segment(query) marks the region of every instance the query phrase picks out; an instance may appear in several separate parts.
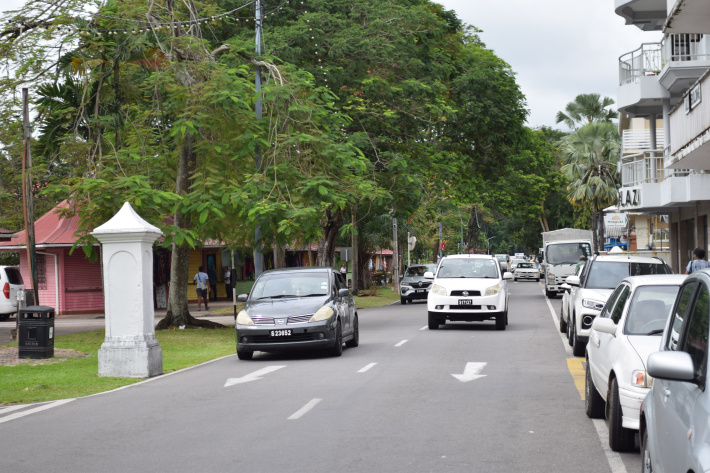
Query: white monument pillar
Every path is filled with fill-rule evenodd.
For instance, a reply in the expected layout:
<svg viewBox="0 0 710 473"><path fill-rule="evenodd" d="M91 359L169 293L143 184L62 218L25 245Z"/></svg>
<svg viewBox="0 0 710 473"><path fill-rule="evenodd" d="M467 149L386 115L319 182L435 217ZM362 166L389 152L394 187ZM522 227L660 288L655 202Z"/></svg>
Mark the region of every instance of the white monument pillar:
<svg viewBox="0 0 710 473"><path fill-rule="evenodd" d="M145 378L162 374L162 350L155 337L153 301L153 274L152 243L163 234L159 229L142 219L127 201L121 209L111 220L96 228L92 233L102 244L103 283L105 303L105 339L99 351L99 376Z"/></svg>

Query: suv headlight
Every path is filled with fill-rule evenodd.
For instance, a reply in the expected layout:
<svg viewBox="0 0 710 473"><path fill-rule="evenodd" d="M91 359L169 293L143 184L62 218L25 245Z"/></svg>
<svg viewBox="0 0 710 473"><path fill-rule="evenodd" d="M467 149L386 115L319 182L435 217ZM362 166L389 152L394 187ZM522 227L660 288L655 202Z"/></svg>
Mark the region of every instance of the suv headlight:
<svg viewBox="0 0 710 473"><path fill-rule="evenodd" d="M236 321L237 325L255 325L253 321L245 310L241 310L238 315Z"/></svg>
<svg viewBox="0 0 710 473"><path fill-rule="evenodd" d="M431 287L430 293L441 296L448 296L446 288L437 284L433 284Z"/></svg>
<svg viewBox="0 0 710 473"><path fill-rule="evenodd" d="M486 289L484 296L491 296L499 294L501 290L501 285L497 284Z"/></svg>
<svg viewBox="0 0 710 473"><path fill-rule="evenodd" d="M404 282L399 285L404 288L409 288L410 286L411 288L410 283L404 283Z"/></svg>
<svg viewBox="0 0 710 473"><path fill-rule="evenodd" d="M583 299L582 301L582 305L586 308L588 308L601 311L602 310L604 306L604 302L591 299Z"/></svg>
<svg viewBox="0 0 710 473"><path fill-rule="evenodd" d="M333 309L327 306L319 308L309 321L310 322L317 322L326 320L330 318L334 313Z"/></svg>

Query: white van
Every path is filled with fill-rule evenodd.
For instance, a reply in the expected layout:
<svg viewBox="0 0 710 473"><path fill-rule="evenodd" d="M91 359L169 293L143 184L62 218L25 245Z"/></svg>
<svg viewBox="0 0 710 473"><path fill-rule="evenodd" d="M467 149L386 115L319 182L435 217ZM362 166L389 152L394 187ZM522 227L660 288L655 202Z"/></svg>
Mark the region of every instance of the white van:
<svg viewBox="0 0 710 473"><path fill-rule="evenodd" d="M5 320L13 314L17 312L17 295L18 291L24 291L25 287L19 268L12 266L0 266L0 321Z"/></svg>

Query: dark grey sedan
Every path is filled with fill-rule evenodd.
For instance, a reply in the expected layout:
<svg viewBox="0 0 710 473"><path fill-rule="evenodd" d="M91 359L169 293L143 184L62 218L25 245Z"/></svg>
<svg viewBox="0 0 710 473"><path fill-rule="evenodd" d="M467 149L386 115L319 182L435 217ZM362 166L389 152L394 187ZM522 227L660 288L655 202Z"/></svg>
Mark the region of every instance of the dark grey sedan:
<svg viewBox="0 0 710 473"><path fill-rule="evenodd" d="M358 317L354 300L338 272L327 267L309 267L305 268L290 268L266 271L256 281L249 295L243 294L237 298L247 304L237 317L236 326L237 354L240 360L251 359L255 351L271 352L318 349L324 349L333 356L341 356L344 342L348 347L357 347L359 343Z"/></svg>

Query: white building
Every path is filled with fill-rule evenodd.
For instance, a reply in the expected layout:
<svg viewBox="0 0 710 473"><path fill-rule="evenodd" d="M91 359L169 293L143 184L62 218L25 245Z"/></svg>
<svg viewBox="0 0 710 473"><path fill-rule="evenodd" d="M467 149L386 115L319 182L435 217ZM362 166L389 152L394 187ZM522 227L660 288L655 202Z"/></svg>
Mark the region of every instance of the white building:
<svg viewBox="0 0 710 473"><path fill-rule="evenodd" d="M646 31L664 31L663 41L643 43L636 50L623 54L619 59L619 84L617 100L623 142L620 169L622 183L618 205L620 209L649 215L649 244L653 245L657 238L654 228L662 227L658 215L668 215L667 231L670 238L670 263L674 271L682 273L696 246L708 250L708 217L710 210L710 167L710 120L710 20L710 3L706 0L615 0L615 10L627 23Z"/></svg>

